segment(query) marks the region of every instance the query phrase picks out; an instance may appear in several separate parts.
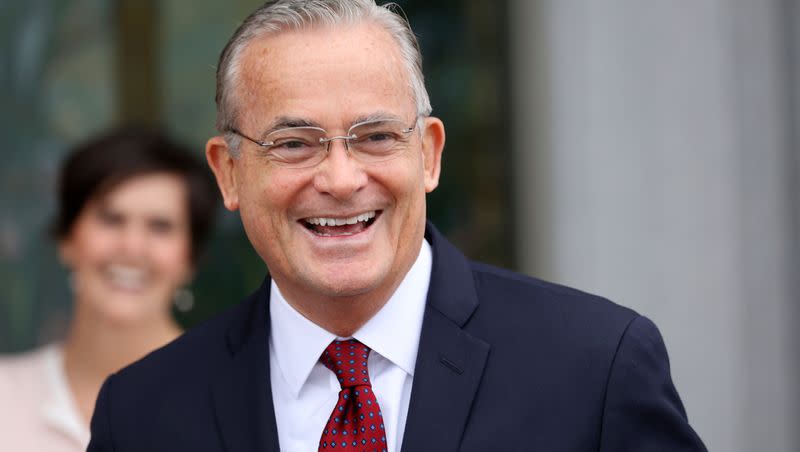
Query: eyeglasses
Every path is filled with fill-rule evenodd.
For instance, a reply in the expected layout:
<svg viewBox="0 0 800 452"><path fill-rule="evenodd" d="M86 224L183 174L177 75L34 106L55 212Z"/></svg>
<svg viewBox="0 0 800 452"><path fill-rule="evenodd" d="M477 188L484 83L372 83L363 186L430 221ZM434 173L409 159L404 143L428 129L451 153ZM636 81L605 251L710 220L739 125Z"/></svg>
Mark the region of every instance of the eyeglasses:
<svg viewBox="0 0 800 452"><path fill-rule="evenodd" d="M416 128L416 122L409 127L399 119L369 121L355 124L348 130L347 135L327 137L327 131L321 128L309 126L290 127L274 131L268 134L263 141L253 139L235 129L230 129L231 132L244 138L263 148L265 156L277 165L290 168L305 168L314 166L322 162L330 151L331 143L335 140L342 140L349 155L363 163L368 164L386 161L396 157L404 152L408 147L410 133Z"/></svg>

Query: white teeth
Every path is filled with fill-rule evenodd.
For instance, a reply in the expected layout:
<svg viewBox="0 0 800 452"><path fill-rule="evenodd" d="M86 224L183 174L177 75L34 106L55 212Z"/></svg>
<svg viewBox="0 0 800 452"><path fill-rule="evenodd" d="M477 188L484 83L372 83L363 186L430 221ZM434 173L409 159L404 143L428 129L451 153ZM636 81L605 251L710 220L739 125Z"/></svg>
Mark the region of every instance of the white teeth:
<svg viewBox="0 0 800 452"><path fill-rule="evenodd" d="M312 225L329 226L341 226L346 224L349 225L355 224L359 222L365 222L375 217L377 212L371 211L348 218L324 218L320 217L314 218L307 218L303 220Z"/></svg>
<svg viewBox="0 0 800 452"><path fill-rule="evenodd" d="M113 284L129 289L139 289L145 285L147 278L147 272L143 269L138 267L134 267L115 264L112 264L107 267L107 274Z"/></svg>

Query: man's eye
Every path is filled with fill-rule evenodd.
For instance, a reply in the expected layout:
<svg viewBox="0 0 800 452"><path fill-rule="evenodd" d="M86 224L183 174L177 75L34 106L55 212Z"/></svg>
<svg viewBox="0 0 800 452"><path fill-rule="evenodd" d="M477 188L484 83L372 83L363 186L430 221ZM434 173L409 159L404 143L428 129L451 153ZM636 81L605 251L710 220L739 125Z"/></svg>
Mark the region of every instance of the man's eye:
<svg viewBox="0 0 800 452"><path fill-rule="evenodd" d="M296 139L286 139L278 141L273 144L272 148L277 149L281 149L302 150L312 145L306 140Z"/></svg>
<svg viewBox="0 0 800 452"><path fill-rule="evenodd" d="M363 140L368 141L377 142L395 140L396 138L394 134L390 132L375 132L367 135L363 137Z"/></svg>

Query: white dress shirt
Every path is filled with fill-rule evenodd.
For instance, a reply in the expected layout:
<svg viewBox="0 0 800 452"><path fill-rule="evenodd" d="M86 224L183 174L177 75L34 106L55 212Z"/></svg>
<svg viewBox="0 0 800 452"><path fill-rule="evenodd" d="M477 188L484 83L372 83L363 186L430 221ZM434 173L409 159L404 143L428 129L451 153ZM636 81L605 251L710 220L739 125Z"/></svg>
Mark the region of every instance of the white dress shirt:
<svg viewBox="0 0 800 452"><path fill-rule="evenodd" d="M280 447L283 452L306 452L318 450L321 434L337 402L341 387L333 373L317 360L332 340L350 339L338 337L305 318L287 302L273 280L270 295L270 328L269 345L270 379ZM375 315L352 336L372 349L368 361L368 370L374 393L383 414L388 452L399 451L402 443L432 265L432 252L429 244L424 239L419 256L391 298Z"/></svg>

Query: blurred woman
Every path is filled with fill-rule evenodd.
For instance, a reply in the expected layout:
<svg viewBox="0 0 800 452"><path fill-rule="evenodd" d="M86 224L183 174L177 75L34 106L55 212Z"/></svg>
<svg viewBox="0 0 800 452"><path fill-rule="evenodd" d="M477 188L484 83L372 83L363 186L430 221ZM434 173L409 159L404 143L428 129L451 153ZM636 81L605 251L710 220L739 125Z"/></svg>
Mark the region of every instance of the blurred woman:
<svg viewBox="0 0 800 452"><path fill-rule="evenodd" d="M200 248L209 232L218 198L216 188L206 167L182 147L156 132L137 129L122 129L79 146L68 158L61 170L58 212L54 227L60 258L69 271L74 307L73 317L64 340L15 357L0 359L0 446L0 450L84 451L89 439L88 425L100 386L108 375L179 336L181 332L171 313L174 300L191 279Z"/></svg>

